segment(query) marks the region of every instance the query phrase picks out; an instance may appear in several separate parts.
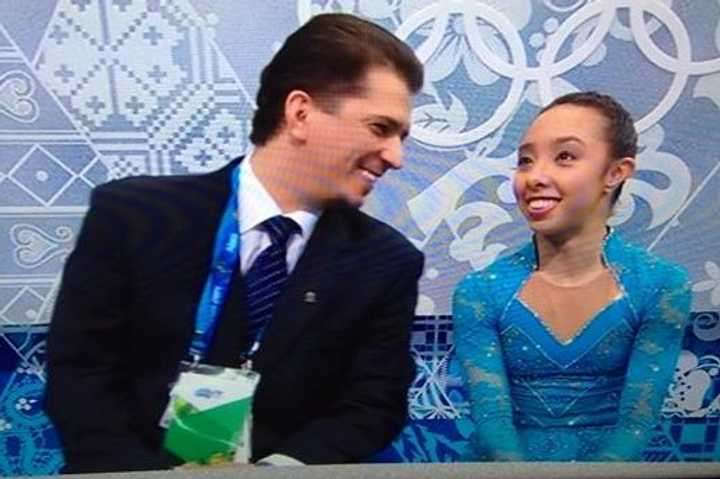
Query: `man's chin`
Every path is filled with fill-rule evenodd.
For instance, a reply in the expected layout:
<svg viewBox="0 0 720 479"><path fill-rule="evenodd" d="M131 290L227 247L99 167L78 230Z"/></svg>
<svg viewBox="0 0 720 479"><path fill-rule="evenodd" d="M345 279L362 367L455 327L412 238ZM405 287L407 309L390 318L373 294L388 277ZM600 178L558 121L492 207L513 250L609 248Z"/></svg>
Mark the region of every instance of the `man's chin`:
<svg viewBox="0 0 720 479"><path fill-rule="evenodd" d="M357 198L352 198L344 200L345 206L353 208L360 208L364 205L365 201L365 197L361 197Z"/></svg>
<svg viewBox="0 0 720 479"><path fill-rule="evenodd" d="M325 202L323 206L324 209L339 208L360 208L364 203L364 197L359 198L355 197L350 198L345 196L344 198L337 198L331 199Z"/></svg>
<svg viewBox="0 0 720 479"><path fill-rule="evenodd" d="M338 188L332 195L328 195L322 203L324 208L336 207L359 208L363 206L368 195L372 190L372 188L364 188L342 189Z"/></svg>
<svg viewBox="0 0 720 479"><path fill-rule="evenodd" d="M372 190L372 185L362 184L364 185L353 185L356 187L345 191L345 193L343 196L345 202L347 206L355 208L361 208L365 203L366 199Z"/></svg>

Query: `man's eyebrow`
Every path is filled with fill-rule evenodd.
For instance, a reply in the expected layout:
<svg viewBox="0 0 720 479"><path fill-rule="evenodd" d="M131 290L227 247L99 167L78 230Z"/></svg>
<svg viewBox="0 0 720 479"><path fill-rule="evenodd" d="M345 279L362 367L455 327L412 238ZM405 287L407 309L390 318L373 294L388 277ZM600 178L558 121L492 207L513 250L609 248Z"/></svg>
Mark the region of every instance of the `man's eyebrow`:
<svg viewBox="0 0 720 479"><path fill-rule="evenodd" d="M399 122L393 118L385 115L379 114L381 115L370 115L369 118L370 121L381 121L387 123L390 128L394 131L399 131L403 139L408 136L409 132L409 126L403 123Z"/></svg>

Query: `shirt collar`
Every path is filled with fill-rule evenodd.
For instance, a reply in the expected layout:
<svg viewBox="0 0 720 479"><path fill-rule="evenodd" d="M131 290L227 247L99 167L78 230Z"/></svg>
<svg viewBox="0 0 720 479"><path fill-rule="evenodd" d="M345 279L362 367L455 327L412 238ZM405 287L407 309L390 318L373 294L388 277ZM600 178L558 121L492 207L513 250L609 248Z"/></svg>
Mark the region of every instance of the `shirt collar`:
<svg viewBox="0 0 720 479"><path fill-rule="evenodd" d="M281 209L275 200L263 185L254 172L252 166L252 153L240 164L239 173L238 203L239 219L239 230L241 235L256 227L264 221L274 216L283 214ZM294 210L283 215L296 221L302 230L301 234L304 239L309 238L320 216L321 211Z"/></svg>

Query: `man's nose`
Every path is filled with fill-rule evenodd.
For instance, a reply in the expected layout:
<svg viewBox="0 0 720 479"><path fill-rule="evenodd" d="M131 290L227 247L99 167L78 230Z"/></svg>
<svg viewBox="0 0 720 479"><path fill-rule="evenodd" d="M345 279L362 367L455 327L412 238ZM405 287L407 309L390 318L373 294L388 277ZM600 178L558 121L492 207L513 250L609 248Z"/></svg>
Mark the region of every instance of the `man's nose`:
<svg viewBox="0 0 720 479"><path fill-rule="evenodd" d="M387 141L383 148L381 155L382 159L394 169L399 169L403 167L403 144L402 139L398 136L394 136L387 139Z"/></svg>

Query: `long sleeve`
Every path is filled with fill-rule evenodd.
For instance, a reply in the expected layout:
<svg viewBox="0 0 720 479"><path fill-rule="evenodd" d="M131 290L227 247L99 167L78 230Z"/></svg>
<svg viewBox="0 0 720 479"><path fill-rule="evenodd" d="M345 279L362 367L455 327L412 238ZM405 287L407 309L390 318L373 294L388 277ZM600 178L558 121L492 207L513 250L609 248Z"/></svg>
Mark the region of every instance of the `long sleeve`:
<svg viewBox="0 0 720 479"><path fill-rule="evenodd" d="M46 410L60 434L66 463L65 472L87 472L116 470L159 469L167 466L167 459L150 448L129 430L132 412L124 398L128 391L124 378L133 372L123 367L129 345L128 328L124 318L124 302L127 298L129 272L122 258L120 236L112 233L113 203L103 192L102 188L95 191L74 251L68 259L48 338L48 379L45 401Z"/></svg>
<svg viewBox="0 0 720 479"><path fill-rule="evenodd" d="M379 451L400 432L407 419L407 391L414 377L415 368L410 352L410 334L418 292L418 279L423 269L423 256L418 252L414 252L412 264L398 269L398 273L383 298L378 298L373 316L367 319L367 331L362 337L344 376L343 385L337 389L342 392L328 406L326 412L308 423L302 428L284 440L274 452L288 456L308 464L357 462Z"/></svg>
<svg viewBox="0 0 720 479"><path fill-rule="evenodd" d="M629 361L625 384L621 395L618 423L606 446L599 451L595 460L608 461L636 461L641 459L640 455L658 422L663 400L667 394L681 347L684 326L688 317L691 304L691 295L686 274L676 267L667 274L662 275L662 284L655 295L650 297L644 311L640 311L640 324Z"/></svg>
<svg viewBox="0 0 720 479"><path fill-rule="evenodd" d="M493 306L491 299L492 291L482 280L482 274L473 274L459 284L454 293L453 304L454 338L456 355L461 364L471 403L471 413L475 428L474 444L479 460L515 461L524 459L518 434L513 422L512 406L509 387L498 332L494 324L500 313Z"/></svg>

